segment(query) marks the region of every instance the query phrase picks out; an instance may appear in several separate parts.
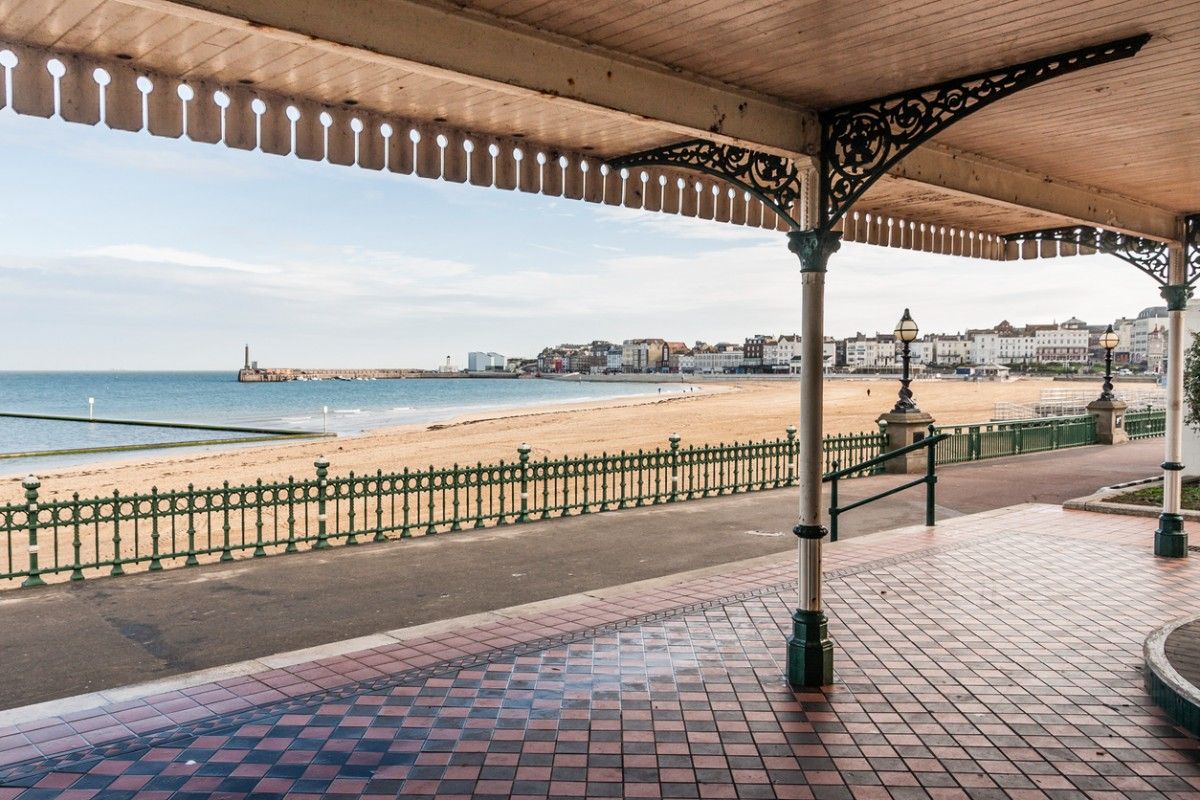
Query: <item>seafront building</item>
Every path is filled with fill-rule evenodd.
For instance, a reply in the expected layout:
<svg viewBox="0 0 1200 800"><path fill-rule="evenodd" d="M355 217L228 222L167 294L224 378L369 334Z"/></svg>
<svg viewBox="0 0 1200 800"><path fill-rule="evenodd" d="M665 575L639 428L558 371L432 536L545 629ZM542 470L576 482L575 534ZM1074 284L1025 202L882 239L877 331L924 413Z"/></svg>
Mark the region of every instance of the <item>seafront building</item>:
<svg viewBox="0 0 1200 800"><path fill-rule="evenodd" d="M619 346L599 339L588 345L562 344L544 349L537 357L536 370L545 373L596 373L799 374L803 338L798 334L756 334L747 336L740 345L728 343L709 344L697 341L690 347L683 342L654 338L626 339ZM952 370L959 367L988 367L992 375L998 366L1016 370L1049 367L1072 370L1104 362L1104 351L1098 341L1108 324L1091 325L1073 316L1063 322L1039 323L1016 326L1005 319L990 328L973 328L961 333L928 333L910 344L911 363L918 369ZM1155 374L1162 370L1166 328L1163 307L1148 307L1133 318L1119 318L1112 323L1120 342L1113 352L1114 364ZM894 371L899 363L899 347L893 332L868 334L860 332L845 338L823 337L823 367L853 372Z"/></svg>
<svg viewBox="0 0 1200 800"><path fill-rule="evenodd" d="M495 352L491 352L473 351L468 354L467 369L470 372L504 371L506 368L507 361L503 355Z"/></svg>

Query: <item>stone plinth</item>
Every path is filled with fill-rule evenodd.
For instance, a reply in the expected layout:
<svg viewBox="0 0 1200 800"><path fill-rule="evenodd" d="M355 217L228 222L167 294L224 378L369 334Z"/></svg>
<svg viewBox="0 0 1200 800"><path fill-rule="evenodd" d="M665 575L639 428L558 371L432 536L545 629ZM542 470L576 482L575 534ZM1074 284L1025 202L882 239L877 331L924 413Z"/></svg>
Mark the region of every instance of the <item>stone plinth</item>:
<svg viewBox="0 0 1200 800"><path fill-rule="evenodd" d="M921 410L904 413L893 411L880 416L876 422L885 423L884 430L887 437L886 451L891 451L918 441L929 435L928 428L934 421L930 415ZM885 463L885 472L895 474L914 474L923 473L927 467L927 450L922 448L892 459Z"/></svg>
<svg viewBox="0 0 1200 800"><path fill-rule="evenodd" d="M1128 441L1128 435L1125 428L1124 421L1127 404L1119 400L1108 400L1098 399L1088 404L1087 411L1095 418L1096 432L1096 443L1108 445L1118 444Z"/></svg>

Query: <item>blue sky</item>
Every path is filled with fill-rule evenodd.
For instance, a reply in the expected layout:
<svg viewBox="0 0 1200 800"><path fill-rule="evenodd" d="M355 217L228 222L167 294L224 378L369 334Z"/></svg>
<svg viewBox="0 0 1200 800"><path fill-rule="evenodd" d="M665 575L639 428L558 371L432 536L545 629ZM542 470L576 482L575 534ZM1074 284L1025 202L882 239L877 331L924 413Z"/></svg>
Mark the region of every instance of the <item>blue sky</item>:
<svg viewBox="0 0 1200 800"><path fill-rule="evenodd" d="M448 355L460 365L469 349L495 350L508 355L532 355L546 343L653 336L679 340L739 340L747 334L790 332L799 329L799 276L782 234L544 197L455 185L0 113L0 161L5 187L0 208L0 299L6 324L1 369L236 369L245 341L262 364L294 366L435 366ZM830 262L826 329L836 336L890 329L906 305L925 331L951 331L998 322L1042 322L1074 316L1101 323L1160 303L1153 281L1118 261L1104 256L1003 264L847 244Z"/></svg>

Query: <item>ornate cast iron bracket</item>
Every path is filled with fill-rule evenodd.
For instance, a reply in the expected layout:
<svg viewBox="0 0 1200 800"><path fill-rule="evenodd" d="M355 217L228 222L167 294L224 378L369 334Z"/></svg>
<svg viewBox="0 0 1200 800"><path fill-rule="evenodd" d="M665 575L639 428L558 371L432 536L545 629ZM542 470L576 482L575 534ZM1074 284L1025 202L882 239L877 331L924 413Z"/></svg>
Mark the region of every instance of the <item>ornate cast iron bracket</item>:
<svg viewBox="0 0 1200 800"><path fill-rule="evenodd" d="M1189 277L1200 276L1200 214L1192 214L1185 217L1185 256L1186 272Z"/></svg>
<svg viewBox="0 0 1200 800"><path fill-rule="evenodd" d="M719 144L703 140L691 140L676 144L635 153L609 161L609 166L617 170L651 166L680 168L710 175L725 181L757 198L785 220L794 228L800 227L791 210L803 191L802 173L790 159L739 147Z"/></svg>
<svg viewBox="0 0 1200 800"><path fill-rule="evenodd" d="M1152 277L1163 287L1171 286L1169 244L1141 237L1130 236L1099 228L1082 226L1069 226L1011 234L1003 237L1006 243L1053 241L1081 246L1122 259ZM1200 214L1185 217L1185 240L1184 244L1185 280L1182 286L1187 287L1188 293L1200 278Z"/></svg>
<svg viewBox="0 0 1200 800"><path fill-rule="evenodd" d="M829 230L878 179L914 149L954 123L1000 99L1053 78L1094 66L1128 58L1136 54L1151 36L1144 34L980 73L821 112L821 207L825 216L821 226Z"/></svg>
<svg viewBox="0 0 1200 800"><path fill-rule="evenodd" d="M1126 235L1093 227L1068 226L1006 235L1002 238L1008 243L1052 241L1077 245L1119 258L1139 269L1164 286L1169 285L1169 246L1165 243L1140 237Z"/></svg>
<svg viewBox="0 0 1200 800"><path fill-rule="evenodd" d="M870 186L913 150L955 122L1009 95L1053 78L1093 66L1133 57L1151 37L1147 33L878 98L821 112L819 199L822 217L817 228L828 233ZM636 153L608 161L610 168L673 167L712 175L752 194L785 220L794 231L801 227L793 210L804 189L802 172L792 160L763 152L696 139Z"/></svg>

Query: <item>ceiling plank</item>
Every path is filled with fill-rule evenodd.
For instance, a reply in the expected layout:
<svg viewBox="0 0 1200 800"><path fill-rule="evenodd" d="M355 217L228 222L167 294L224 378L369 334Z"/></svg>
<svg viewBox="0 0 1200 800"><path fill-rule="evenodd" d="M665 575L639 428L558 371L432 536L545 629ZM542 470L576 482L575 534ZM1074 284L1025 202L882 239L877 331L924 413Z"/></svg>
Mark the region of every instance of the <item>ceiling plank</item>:
<svg viewBox="0 0 1200 800"><path fill-rule="evenodd" d="M672 71L664 67L514 26L500 26L494 18L401 0L367 3L324 0L292 0L286 4L267 0L122 0L129 5L178 14L191 12L200 21L238 20L250 31L269 27L271 35L290 38L309 46L354 50L361 57L401 65L414 72L461 80L465 75L495 91L537 95L546 101L603 110L678 134L682 138L702 136L729 143L748 144L779 153L816 152L818 139L815 113L771 98Z"/></svg>
<svg viewBox="0 0 1200 800"><path fill-rule="evenodd" d="M1103 193L1091 187L1081 187L980 157L964 154L942 146L926 145L908 156L889 172L892 179L926 185L967 198L981 198L1016 208L1031 209L1131 234L1165 240L1176 240L1180 230L1178 217L1170 211L1116 195Z"/></svg>

